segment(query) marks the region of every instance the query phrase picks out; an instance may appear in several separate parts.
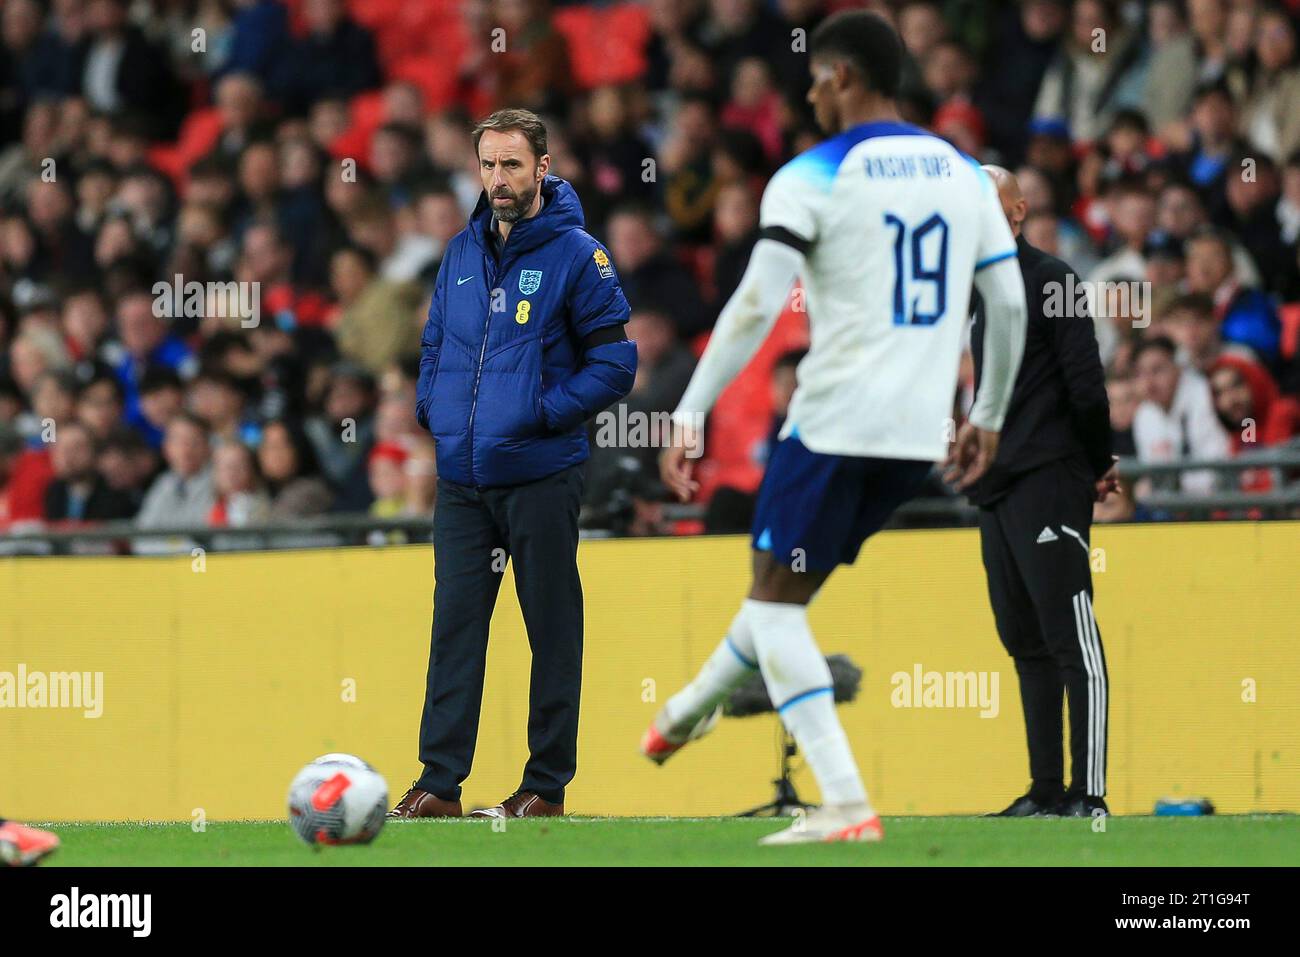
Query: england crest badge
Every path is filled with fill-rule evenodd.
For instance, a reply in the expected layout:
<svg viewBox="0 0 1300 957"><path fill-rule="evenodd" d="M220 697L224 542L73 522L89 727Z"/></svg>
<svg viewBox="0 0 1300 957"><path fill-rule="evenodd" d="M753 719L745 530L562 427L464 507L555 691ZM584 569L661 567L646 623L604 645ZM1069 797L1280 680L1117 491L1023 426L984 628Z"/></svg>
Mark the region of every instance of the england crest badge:
<svg viewBox="0 0 1300 957"><path fill-rule="evenodd" d="M541 270L533 270L525 269L521 271L519 281L519 289L520 293L527 296L536 293L540 287L543 274Z"/></svg>

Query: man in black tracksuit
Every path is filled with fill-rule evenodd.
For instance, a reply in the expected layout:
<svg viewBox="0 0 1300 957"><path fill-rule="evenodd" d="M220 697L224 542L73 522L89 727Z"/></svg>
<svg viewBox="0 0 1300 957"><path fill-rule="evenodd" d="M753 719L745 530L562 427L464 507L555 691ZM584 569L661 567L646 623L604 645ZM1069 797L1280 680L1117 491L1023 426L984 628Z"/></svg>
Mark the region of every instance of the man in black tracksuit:
<svg viewBox="0 0 1300 957"><path fill-rule="evenodd" d="M982 554L998 633L1017 668L1027 735L1032 782L1029 792L1000 813L1004 816L1051 814L1082 816L1105 813L1108 679L1099 631L1093 612L1089 536L1093 504L1118 486L1111 446L1108 399L1093 324L1079 294L1082 285L1064 262L1028 244L1019 232L1026 208L1014 176L998 167L987 167L997 186L1018 244L1018 258L1026 287L1029 320L1024 354L994 464L967 493L979 509ZM1063 779L1063 696L1068 696L1072 771L1068 792ZM982 365L982 307L976 298L972 344L977 385Z"/></svg>

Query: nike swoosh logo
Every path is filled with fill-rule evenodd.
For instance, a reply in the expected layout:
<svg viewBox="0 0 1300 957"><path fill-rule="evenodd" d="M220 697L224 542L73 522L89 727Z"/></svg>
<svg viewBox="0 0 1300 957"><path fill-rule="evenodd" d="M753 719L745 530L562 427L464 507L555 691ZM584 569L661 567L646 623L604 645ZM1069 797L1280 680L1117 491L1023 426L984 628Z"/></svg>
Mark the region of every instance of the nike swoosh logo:
<svg viewBox="0 0 1300 957"><path fill-rule="evenodd" d="M458 286L462 285L467 282L472 280L475 277L471 276L472 277L466 277L458 278L457 283Z"/></svg>

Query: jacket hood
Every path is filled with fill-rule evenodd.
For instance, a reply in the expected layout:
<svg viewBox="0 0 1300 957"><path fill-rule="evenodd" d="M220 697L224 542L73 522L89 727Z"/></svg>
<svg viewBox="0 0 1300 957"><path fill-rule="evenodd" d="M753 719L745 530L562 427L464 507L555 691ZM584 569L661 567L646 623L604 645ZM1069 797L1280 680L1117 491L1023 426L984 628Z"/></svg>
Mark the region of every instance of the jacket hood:
<svg viewBox="0 0 1300 957"><path fill-rule="evenodd" d="M1267 370L1260 364L1246 357L1232 353L1225 353L1216 358L1209 368L1209 375L1222 368L1231 368L1238 372L1243 378L1251 394L1252 400L1252 413L1259 423L1264 423L1270 416L1274 404L1279 397L1279 390Z"/></svg>
<svg viewBox="0 0 1300 957"><path fill-rule="evenodd" d="M543 207L537 216L516 222L512 227L508 243L512 251L528 250L542 244L570 230L584 228L585 220L580 201L574 189L566 180L548 174L539 187L543 201ZM486 251L487 247L486 234L492 228L493 217L486 192L482 192L469 221L469 232L475 243Z"/></svg>

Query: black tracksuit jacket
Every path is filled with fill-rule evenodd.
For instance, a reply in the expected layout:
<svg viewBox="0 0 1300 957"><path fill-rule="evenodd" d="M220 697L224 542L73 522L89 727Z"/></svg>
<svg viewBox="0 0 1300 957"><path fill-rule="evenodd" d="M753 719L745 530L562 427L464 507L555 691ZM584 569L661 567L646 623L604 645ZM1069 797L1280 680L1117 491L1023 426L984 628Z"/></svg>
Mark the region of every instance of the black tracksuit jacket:
<svg viewBox="0 0 1300 957"><path fill-rule="evenodd" d="M1080 282L1066 263L1028 244L1023 237L1017 238L1018 258L1025 284L1028 318L1025 349L1001 435L998 454L988 472L968 493L973 504L986 505L1003 496L1017 477L1048 462L1064 459L1077 466L1082 478L1095 480L1111 467L1112 442L1106 386L1092 319L1082 304ZM982 300L975 292L972 346L977 389L982 371L984 318Z"/></svg>

